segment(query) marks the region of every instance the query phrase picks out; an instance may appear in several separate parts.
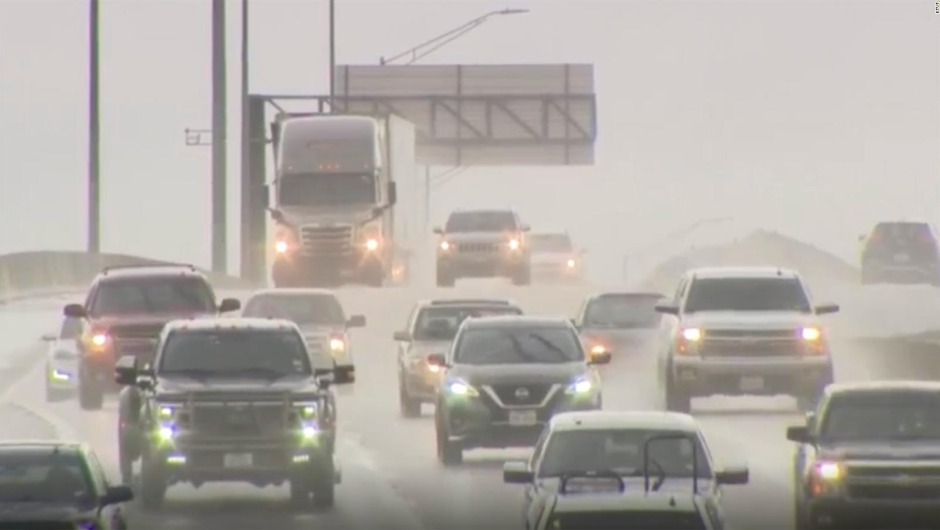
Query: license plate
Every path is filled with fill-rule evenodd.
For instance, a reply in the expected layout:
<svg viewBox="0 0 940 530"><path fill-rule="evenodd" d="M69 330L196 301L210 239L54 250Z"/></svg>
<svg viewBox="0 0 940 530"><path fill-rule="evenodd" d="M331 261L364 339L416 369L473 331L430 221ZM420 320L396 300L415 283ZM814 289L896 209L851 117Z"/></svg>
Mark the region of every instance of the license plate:
<svg viewBox="0 0 940 530"><path fill-rule="evenodd" d="M509 421L512 426L531 426L537 424L537 416L536 411L509 411Z"/></svg>
<svg viewBox="0 0 940 530"><path fill-rule="evenodd" d="M224 459L224 466L227 468L245 468L253 466L253 455L250 453L235 453L233 454L225 454Z"/></svg>
<svg viewBox="0 0 940 530"><path fill-rule="evenodd" d="M761 377L743 377L740 381L740 389L745 392L750 391L756 391L764 389L764 379Z"/></svg>
<svg viewBox="0 0 940 530"><path fill-rule="evenodd" d="M907 262L910 258L908 254L898 253L900 254L895 254L894 258L896 262Z"/></svg>

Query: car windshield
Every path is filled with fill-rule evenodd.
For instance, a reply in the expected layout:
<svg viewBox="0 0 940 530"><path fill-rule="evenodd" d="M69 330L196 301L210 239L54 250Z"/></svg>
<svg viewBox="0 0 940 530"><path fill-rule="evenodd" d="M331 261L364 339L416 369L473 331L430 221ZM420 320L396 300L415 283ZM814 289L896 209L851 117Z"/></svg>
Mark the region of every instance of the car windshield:
<svg viewBox="0 0 940 530"><path fill-rule="evenodd" d="M925 440L940 441L940 396L933 393L897 392L885 392L851 396L834 396L831 401L820 429L820 438L827 440Z"/></svg>
<svg viewBox="0 0 940 530"><path fill-rule="evenodd" d="M216 311L213 293L205 280L195 277L161 277L157 278L141 278L108 280L99 284L90 302L89 315L96 316L139 314L188 313L212 313Z"/></svg>
<svg viewBox="0 0 940 530"><path fill-rule="evenodd" d="M584 327L591 328L635 329L649 329L658 327L662 316L654 310L656 303L663 298L659 296L637 296L625 295L623 296L601 296L590 302L585 312Z"/></svg>
<svg viewBox="0 0 940 530"><path fill-rule="evenodd" d="M675 510L665 511L635 510L626 509L618 511L589 511L578 513L560 513L553 516L552 521L546 528L567 528L601 530L706 530L707 526L698 512L679 511Z"/></svg>
<svg viewBox="0 0 940 530"><path fill-rule="evenodd" d="M468 329L461 335L457 345L454 359L455 363L476 365L537 363L542 364L579 362L584 360L584 354L578 338L572 330L561 327L550 327L522 326L518 327L500 326L481 326Z"/></svg>
<svg viewBox="0 0 940 530"><path fill-rule="evenodd" d="M343 326L346 320L342 306L335 296L326 294L318 295L263 295L255 297L249 300L243 312L243 317L274 318L290 320L301 326L317 325L326 326Z"/></svg>
<svg viewBox="0 0 940 530"><path fill-rule="evenodd" d="M464 306L428 307L420 311L415 323L413 338L417 341L452 341L456 335L457 331L466 318L474 318L512 314L522 314L521 310L513 306L500 306L488 305L486 306Z"/></svg>
<svg viewBox="0 0 940 530"><path fill-rule="evenodd" d="M566 235L537 234L529 237L530 248L535 252L554 253L566 253L571 252L573 248L570 238Z"/></svg>
<svg viewBox="0 0 940 530"><path fill-rule="evenodd" d="M182 373L191 373L216 376L235 375L253 372L268 374L274 377L312 374L311 363L302 339L295 331L273 330L255 330L191 331L178 331L171 333L167 339L160 358L159 372L163 374Z"/></svg>
<svg viewBox="0 0 940 530"><path fill-rule="evenodd" d="M702 311L780 311L810 313L812 311L809 301L800 281L796 278L774 277L772 278L703 278L694 280L691 285L684 309L686 313Z"/></svg>
<svg viewBox="0 0 940 530"><path fill-rule="evenodd" d="M82 329L82 323L80 319L67 317L63 319L62 327L59 334L59 338L65 340L76 339L81 335Z"/></svg>
<svg viewBox="0 0 940 530"><path fill-rule="evenodd" d="M556 432L548 441L538 471L538 477L557 477L574 472L603 471L614 471L628 477L643 477L643 445L651 436L669 434L665 431L613 429L588 429ZM693 467L693 453L691 441L684 439L662 439L649 443L650 476L653 480L663 473L668 477L691 478ZM711 473L702 443L698 439L698 477L710 479Z"/></svg>
<svg viewBox="0 0 940 530"><path fill-rule="evenodd" d="M347 204L376 204L376 194L375 177L369 174L349 174L335 173L311 174L290 174L281 176L278 182L278 190L280 204L284 206L325 206Z"/></svg>
<svg viewBox="0 0 940 530"><path fill-rule="evenodd" d="M464 212L452 214L448 220L445 229L446 233L475 232L509 231L517 229L516 225L515 216L510 212Z"/></svg>
<svg viewBox="0 0 940 530"><path fill-rule="evenodd" d="M50 449L45 451L0 451L0 503L30 502L61 503L76 505L84 505L94 502L93 489L84 461L77 453L56 453Z"/></svg>

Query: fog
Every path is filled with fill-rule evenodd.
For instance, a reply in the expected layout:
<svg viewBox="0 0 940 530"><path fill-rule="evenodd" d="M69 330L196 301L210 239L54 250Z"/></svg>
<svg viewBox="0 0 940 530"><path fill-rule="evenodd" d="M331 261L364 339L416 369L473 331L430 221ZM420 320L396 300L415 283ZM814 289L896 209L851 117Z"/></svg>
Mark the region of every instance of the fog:
<svg viewBox="0 0 940 530"><path fill-rule="evenodd" d="M439 224L455 207L512 206L537 230L566 229L592 252L594 276L607 277L618 272L621 256L704 218L730 217L734 220L689 235L687 239L718 238L756 228L775 229L856 261L857 235L884 218L937 220L940 184L940 22L933 1L833 2L813 1L761 2L397 0L337 0L337 64L373 64L495 8L529 8L528 14L495 18L423 60L423 64L480 63L594 63L600 114L595 167L471 168L433 191L431 221ZM123 0L101 2L102 120L102 250L210 264L210 148L185 146L183 129L210 127L210 2ZM45 249L81 249L85 246L86 110L86 2L5 0L0 3L0 253ZM327 8L326 1L252 1L252 92L328 93ZM234 1L229 6L229 139L239 138L238 71L240 13ZM237 271L238 145L229 141L229 267Z"/></svg>

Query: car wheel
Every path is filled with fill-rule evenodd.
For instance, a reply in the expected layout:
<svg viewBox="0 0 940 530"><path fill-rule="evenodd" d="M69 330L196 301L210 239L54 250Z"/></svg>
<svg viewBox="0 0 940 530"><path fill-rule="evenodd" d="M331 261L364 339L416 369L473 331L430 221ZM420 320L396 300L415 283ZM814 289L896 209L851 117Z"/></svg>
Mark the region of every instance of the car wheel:
<svg viewBox="0 0 940 530"><path fill-rule="evenodd" d="M164 463L150 455L148 452L143 455L141 466L140 497L141 502L144 508L148 510L159 510L163 505L166 493L168 487L165 474Z"/></svg>
<svg viewBox="0 0 940 530"><path fill-rule="evenodd" d="M98 382L88 376L87 371L81 370L79 376L79 387L78 391L79 397L79 402L81 409L91 411L102 410L104 399L104 393Z"/></svg>
<svg viewBox="0 0 940 530"><path fill-rule="evenodd" d="M439 418L436 422L437 453L439 461L446 466L456 466L461 464L463 459L463 449L459 442L454 442L449 439L449 434L446 429L442 424L442 422Z"/></svg>
<svg viewBox="0 0 940 530"><path fill-rule="evenodd" d="M399 383L399 391L400 407L402 415L407 418L415 418L421 416L421 402L409 396L404 381L400 380Z"/></svg>

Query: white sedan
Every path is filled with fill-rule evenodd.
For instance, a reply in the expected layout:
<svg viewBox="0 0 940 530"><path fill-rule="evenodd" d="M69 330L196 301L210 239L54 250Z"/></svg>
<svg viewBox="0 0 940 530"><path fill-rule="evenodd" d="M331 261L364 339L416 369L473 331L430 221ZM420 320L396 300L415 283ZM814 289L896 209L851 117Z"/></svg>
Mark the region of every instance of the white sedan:
<svg viewBox="0 0 940 530"><path fill-rule="evenodd" d="M81 320L72 318L65 318L58 333L51 333L43 335L43 340L50 343L47 351L45 384L46 400L50 402L65 400L74 396L77 390L78 350L78 342L82 331Z"/></svg>

